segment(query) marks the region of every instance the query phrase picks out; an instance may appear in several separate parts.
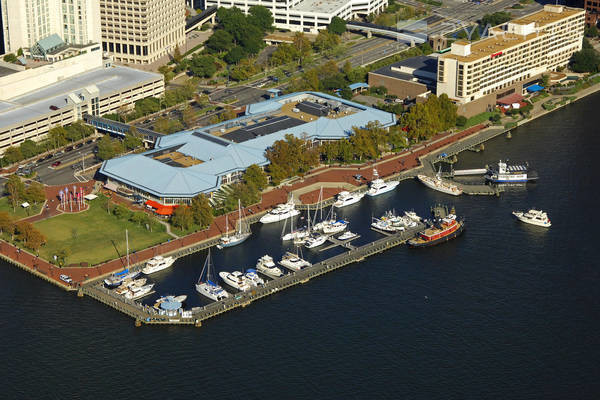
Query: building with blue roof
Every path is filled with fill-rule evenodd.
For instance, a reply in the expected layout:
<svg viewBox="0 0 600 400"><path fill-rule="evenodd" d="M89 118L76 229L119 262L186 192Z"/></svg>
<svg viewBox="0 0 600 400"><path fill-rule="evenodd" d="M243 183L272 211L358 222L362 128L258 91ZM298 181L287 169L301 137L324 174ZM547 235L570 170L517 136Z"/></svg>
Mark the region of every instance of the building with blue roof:
<svg viewBox="0 0 600 400"><path fill-rule="evenodd" d="M101 165L100 172L112 187L124 187L143 197L165 204L186 203L199 194L211 194L219 190L222 185L238 181L246 169L253 164L265 166L269 163L264 152L277 141L282 140L289 134L318 143L346 138L353 134L353 127L365 127L369 122L377 121L385 128L396 125L396 118L393 114L329 95L315 92L300 92L282 96L247 106L245 116L190 131L184 131L160 137L157 141L153 150L138 154L132 154L106 161Z"/></svg>

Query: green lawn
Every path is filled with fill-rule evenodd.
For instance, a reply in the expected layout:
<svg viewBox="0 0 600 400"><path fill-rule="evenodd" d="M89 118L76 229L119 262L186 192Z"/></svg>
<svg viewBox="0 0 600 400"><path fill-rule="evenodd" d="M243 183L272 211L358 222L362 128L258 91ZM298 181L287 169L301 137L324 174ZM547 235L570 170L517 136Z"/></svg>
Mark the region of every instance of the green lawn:
<svg viewBox="0 0 600 400"><path fill-rule="evenodd" d="M35 205L31 204L27 209L23 208L20 204L24 202L21 201L20 203L16 208L15 212L13 212L13 208L9 201L7 196L5 196L0 198L0 210L9 213L13 218L17 219L21 219L29 216L36 215L41 211L42 204Z"/></svg>
<svg viewBox="0 0 600 400"><path fill-rule="evenodd" d="M66 264L85 262L94 265L117 257L117 253L111 240L115 243L121 255L126 254L125 229L128 230L130 253L167 240L171 237L165 233L164 226L159 225L150 232L144 227L108 214L101 206L102 198L91 202L91 208L87 211L76 214L63 214L34 224L47 238L47 244L40 249L40 256L48 260L52 259L54 254L63 249L69 249L70 255L66 260Z"/></svg>
<svg viewBox="0 0 600 400"><path fill-rule="evenodd" d="M489 119L492 115L497 114L499 113L496 112L484 112L482 113L474 116L467 119L466 125L460 129L463 129L470 128L470 127L489 121Z"/></svg>

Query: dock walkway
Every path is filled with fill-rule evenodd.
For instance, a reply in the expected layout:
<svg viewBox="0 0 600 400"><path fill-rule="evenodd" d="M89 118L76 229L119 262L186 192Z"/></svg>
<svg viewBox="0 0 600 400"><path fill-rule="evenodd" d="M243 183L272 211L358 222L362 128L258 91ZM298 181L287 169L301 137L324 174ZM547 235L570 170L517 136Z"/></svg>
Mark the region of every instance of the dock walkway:
<svg viewBox="0 0 600 400"><path fill-rule="evenodd" d="M268 281L262 286L254 288L248 292L239 292L226 299L211 303L203 307L197 307L173 316L162 315L152 308L119 296L112 291L103 287L102 283L90 284L83 287L81 293L91 297L135 319L137 324L172 324L201 326L202 322L221 314L240 307L245 307L255 301L288 288L307 282L312 279L350 264L362 261L366 258L400 245L416 235L425 226L420 223L417 227L411 228L406 231L390 235L358 247L353 246L350 250L317 263L301 271L289 273L279 278Z"/></svg>

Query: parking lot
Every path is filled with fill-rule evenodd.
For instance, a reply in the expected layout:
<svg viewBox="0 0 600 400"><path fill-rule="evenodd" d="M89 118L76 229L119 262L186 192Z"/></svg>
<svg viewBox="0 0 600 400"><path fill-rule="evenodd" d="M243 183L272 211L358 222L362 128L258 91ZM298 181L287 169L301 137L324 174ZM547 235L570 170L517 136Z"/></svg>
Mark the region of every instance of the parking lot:
<svg viewBox="0 0 600 400"><path fill-rule="evenodd" d="M233 102L232 104L241 106L258 102L268 99L269 95L267 91L258 87L246 86L240 86L238 87L228 88L219 90L209 95L211 101L226 103Z"/></svg>

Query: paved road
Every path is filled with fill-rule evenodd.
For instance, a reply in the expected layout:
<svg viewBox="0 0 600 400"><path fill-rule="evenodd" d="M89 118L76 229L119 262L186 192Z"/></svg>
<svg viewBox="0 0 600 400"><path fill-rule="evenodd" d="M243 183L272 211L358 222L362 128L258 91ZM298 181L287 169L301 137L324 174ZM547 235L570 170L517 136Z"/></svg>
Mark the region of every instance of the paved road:
<svg viewBox="0 0 600 400"><path fill-rule="evenodd" d="M88 156L93 153L93 149L96 147L96 143L90 143L84 145L80 148L72 150L63 154L58 154L47 160L38 163L34 168L37 173L37 178L43 183L49 185L60 185L78 181L74 176L75 169L69 164L73 163L74 166L81 167L82 161L82 157ZM86 158L84 162L88 166L94 162L91 158ZM58 161L62 162L60 167L56 168L51 165Z"/></svg>

